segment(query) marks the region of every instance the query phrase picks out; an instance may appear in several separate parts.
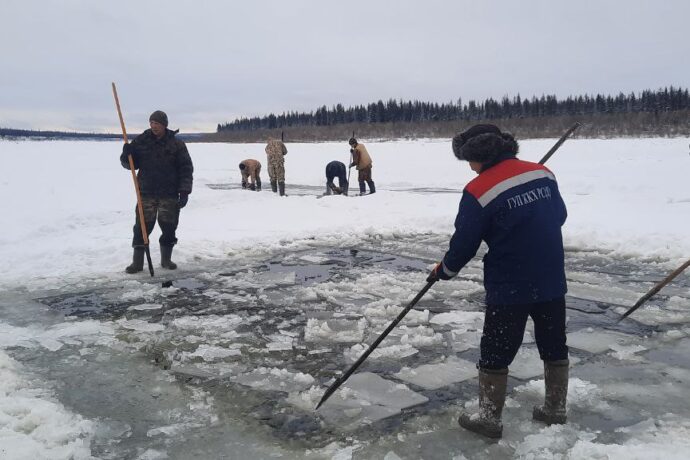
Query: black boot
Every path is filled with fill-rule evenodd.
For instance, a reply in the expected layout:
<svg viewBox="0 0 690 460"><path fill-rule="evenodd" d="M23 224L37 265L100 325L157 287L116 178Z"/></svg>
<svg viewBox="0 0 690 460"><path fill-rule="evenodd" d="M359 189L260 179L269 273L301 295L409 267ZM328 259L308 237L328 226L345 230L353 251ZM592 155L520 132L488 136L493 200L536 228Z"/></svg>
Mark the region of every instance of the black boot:
<svg viewBox="0 0 690 460"><path fill-rule="evenodd" d="M145 251L144 247L134 247L132 264L131 264L125 268L126 273L131 274L137 273L142 271L144 262Z"/></svg>
<svg viewBox="0 0 690 460"><path fill-rule="evenodd" d="M251 191L256 191L256 187L255 184L251 184L250 183L249 188Z"/></svg>
<svg viewBox="0 0 690 460"><path fill-rule="evenodd" d="M161 259L161 267L172 270L176 269L177 265L171 261L172 252L173 250L173 246L168 246L160 245Z"/></svg>
<svg viewBox="0 0 690 460"><path fill-rule="evenodd" d="M277 183L276 181L271 180L270 182L272 191L275 193L277 193L278 192Z"/></svg>
<svg viewBox="0 0 690 460"><path fill-rule="evenodd" d="M286 196L285 191L285 183L281 181L281 182L278 183L279 190L280 196Z"/></svg>
<svg viewBox="0 0 690 460"><path fill-rule="evenodd" d="M364 181L359 181L360 196L365 194L366 190L366 186Z"/></svg>
<svg viewBox="0 0 690 460"><path fill-rule="evenodd" d="M369 187L370 191L369 193L371 194L376 193L376 190L374 182L372 180L368 180L367 183Z"/></svg>
<svg viewBox="0 0 690 460"><path fill-rule="evenodd" d="M545 377L545 405L534 407L533 412L533 419L550 425L555 424L565 424L567 419L566 414L566 403L568 388L569 360L565 360L551 361L544 361Z"/></svg>
<svg viewBox="0 0 690 460"><path fill-rule="evenodd" d="M261 191L261 181L258 177L256 180L256 191Z"/></svg>
<svg viewBox="0 0 690 460"><path fill-rule="evenodd" d="M502 438L502 428L503 428L501 419L506 393L508 369L493 370L483 369L479 369L479 410L478 414L471 415L464 413L459 416L459 424L464 428L479 434L492 438Z"/></svg>

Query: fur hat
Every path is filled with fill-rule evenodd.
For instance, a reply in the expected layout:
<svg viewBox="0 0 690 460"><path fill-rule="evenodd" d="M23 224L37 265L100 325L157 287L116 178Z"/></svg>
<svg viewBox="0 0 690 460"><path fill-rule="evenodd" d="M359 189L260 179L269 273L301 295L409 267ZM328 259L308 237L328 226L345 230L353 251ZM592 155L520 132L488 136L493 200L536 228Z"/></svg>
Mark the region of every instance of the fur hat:
<svg viewBox="0 0 690 460"><path fill-rule="evenodd" d="M154 121L161 124L166 127L168 126L168 118L166 113L160 110L156 110L151 114L149 118L149 122Z"/></svg>
<svg viewBox="0 0 690 460"><path fill-rule="evenodd" d="M510 155L515 156L519 151L518 143L510 133L502 133L497 126L489 124L478 124L457 135L453 138L452 145L453 151L456 157L460 160L478 162L484 164L489 164L496 160L499 155Z"/></svg>
<svg viewBox="0 0 690 460"><path fill-rule="evenodd" d="M350 138L348 142L349 142L349 145L354 146L358 144L357 140L353 137L351 138Z"/></svg>

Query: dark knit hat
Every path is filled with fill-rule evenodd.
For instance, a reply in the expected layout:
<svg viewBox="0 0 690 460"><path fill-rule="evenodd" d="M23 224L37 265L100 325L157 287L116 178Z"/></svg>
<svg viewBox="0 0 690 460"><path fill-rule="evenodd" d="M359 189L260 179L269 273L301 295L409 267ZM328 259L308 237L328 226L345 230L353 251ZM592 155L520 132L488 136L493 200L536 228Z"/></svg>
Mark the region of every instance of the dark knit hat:
<svg viewBox="0 0 690 460"><path fill-rule="evenodd" d="M477 124L454 137L452 143L453 152L459 160L472 161L484 164L489 164L496 160L498 156L503 155L515 156L518 152L518 143L510 133L502 133L497 126L490 124Z"/></svg>
<svg viewBox="0 0 690 460"><path fill-rule="evenodd" d="M357 145L357 140L353 137L349 139L348 143L352 146Z"/></svg>
<svg viewBox="0 0 690 460"><path fill-rule="evenodd" d="M165 112L164 112L160 110L156 110L151 114L149 118L149 122L154 121L161 124L166 127L168 126L168 118Z"/></svg>

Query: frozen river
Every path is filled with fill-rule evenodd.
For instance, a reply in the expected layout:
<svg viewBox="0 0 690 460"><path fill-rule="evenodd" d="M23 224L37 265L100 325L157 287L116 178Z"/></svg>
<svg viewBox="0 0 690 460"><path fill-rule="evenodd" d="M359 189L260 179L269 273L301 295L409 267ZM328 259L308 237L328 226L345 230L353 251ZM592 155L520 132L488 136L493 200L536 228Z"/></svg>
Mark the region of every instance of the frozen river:
<svg viewBox="0 0 690 460"><path fill-rule="evenodd" d="M493 443L457 428L458 411L477 405L476 359L483 320L481 254L452 281L437 283L347 382L317 411L313 410L327 387L357 358L425 284L426 273L446 250L462 188L473 173L451 155L448 141L368 142L378 192L371 196L314 198L325 190L324 164L334 159L347 160L348 144L287 144L287 198L239 190L238 162L246 158L264 159L263 144L190 144L195 167L195 189L182 215L174 257L181 269L129 276L122 272L129 260L134 201L129 174L118 165L120 144L107 142L1 142L0 214L11 217L0 235L0 459L187 459L191 458L384 459L495 459L686 458L690 441L690 278L684 273L627 320L617 323L620 314L690 255L686 139L617 139L613 140L569 140L547 164L556 175L570 215L564 229L568 286L568 328L572 367L568 425L547 427L531 421L531 410L543 397L543 374L529 325L522 350L511 367L502 441ZM555 140L522 141L520 157L537 161Z"/></svg>
<svg viewBox="0 0 690 460"><path fill-rule="evenodd" d="M6 292L0 296L4 334L23 338L5 351L29 372L49 383L60 403L95 424L90 449L96 458L333 458L463 458L542 457L547 451L557 456L576 448L587 454L610 445L633 443L649 422L661 432L668 427L688 429L690 378L690 321L687 277L653 300L656 309L639 311L631 320L616 323L621 312L663 275L656 262L634 262L593 251L568 250L568 328L572 362L569 425L549 428L531 422L531 407L543 398L542 368L528 327L522 351L512 365L503 441L491 444L457 428L454 417L462 406L476 404L476 361L483 318L480 260L474 260L457 280L437 284L337 393L316 413L314 407L329 384L358 357L423 285L428 264L442 255L443 238L432 234L391 240L365 239L356 247L332 247L314 240L299 249L228 261L210 271L174 273L175 277L140 278L123 283L104 283L85 290L36 293Z"/></svg>

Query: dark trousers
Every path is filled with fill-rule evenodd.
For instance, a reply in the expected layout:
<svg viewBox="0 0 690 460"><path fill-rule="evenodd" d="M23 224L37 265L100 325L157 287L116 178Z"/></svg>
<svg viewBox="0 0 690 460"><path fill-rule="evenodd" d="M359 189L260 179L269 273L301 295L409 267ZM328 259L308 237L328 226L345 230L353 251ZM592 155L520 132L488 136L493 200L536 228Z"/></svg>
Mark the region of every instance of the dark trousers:
<svg viewBox="0 0 690 460"><path fill-rule="evenodd" d="M533 319L535 339L541 359L547 361L563 360L568 358L568 348L566 344L565 321L565 298L561 297L547 302L512 305L487 305L483 333L481 338L479 367L492 370L505 369L512 363L521 345L528 316Z"/></svg>
<svg viewBox="0 0 690 460"><path fill-rule="evenodd" d="M144 213L146 226L148 235L150 235L157 220L162 233L158 243L163 246L173 246L178 242L175 233L178 225L180 209L179 210L177 198L150 198L142 197L142 202ZM136 220L133 229L133 237L132 246L135 247L144 245L140 223L138 209L135 207Z"/></svg>

